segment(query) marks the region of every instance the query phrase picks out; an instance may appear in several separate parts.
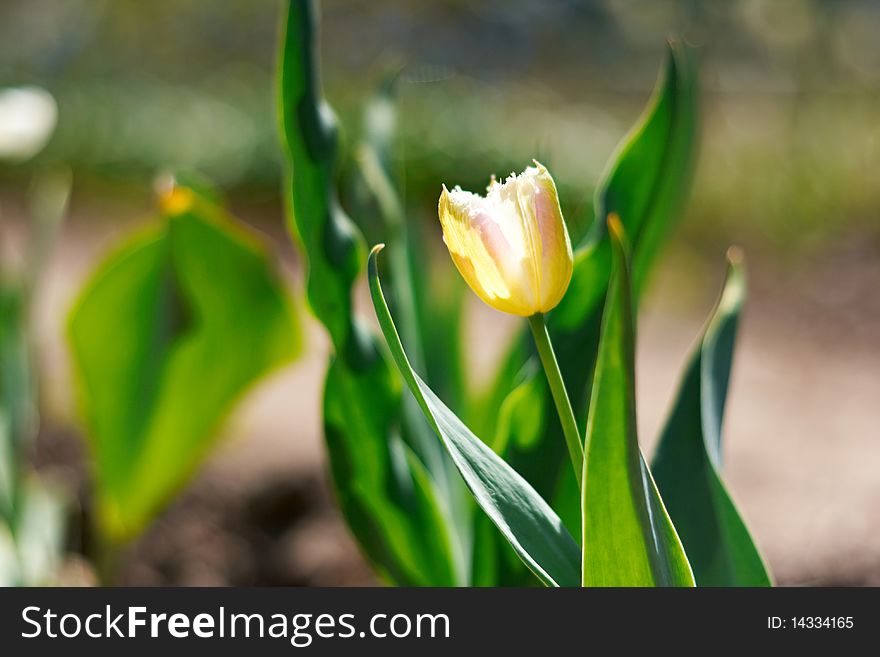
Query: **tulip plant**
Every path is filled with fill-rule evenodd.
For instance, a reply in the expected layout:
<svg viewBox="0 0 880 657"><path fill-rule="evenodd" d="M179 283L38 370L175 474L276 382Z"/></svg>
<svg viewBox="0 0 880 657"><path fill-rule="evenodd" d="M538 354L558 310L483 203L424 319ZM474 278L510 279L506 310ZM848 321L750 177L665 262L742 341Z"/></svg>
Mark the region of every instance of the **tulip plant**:
<svg viewBox="0 0 880 657"><path fill-rule="evenodd" d="M771 578L722 479L720 433L737 322L745 294L740 259L731 255L723 294L697 344L652 462L643 457L636 432L635 327L637 304L653 262L683 204L695 156L696 78L690 49L674 40L647 110L613 156L594 193L594 224L586 235L569 236L551 172L538 162L501 183L492 178L485 196L443 186L439 204L440 225L452 262L473 291L493 309L526 318L532 335L516 337L486 391L473 392L461 355L461 298L452 301L423 270L433 248L416 223L409 221L394 182L391 121L370 122L378 107L386 118L395 116L393 83L366 104L364 136L355 150L362 180L375 199L372 212L355 206L352 220L336 192L336 165L342 153L336 119L322 95L317 58L317 11L312 0L289 0L280 60L280 114L290 170L291 232L308 262L307 297L312 310L328 331L333 345L324 391L324 429L333 480L341 509L364 554L384 582L397 585L700 586L769 586ZM380 244L368 256L368 282L382 338L352 306L352 289L365 267L363 228L374 211L380 215L387 242L387 299L379 277Z"/></svg>

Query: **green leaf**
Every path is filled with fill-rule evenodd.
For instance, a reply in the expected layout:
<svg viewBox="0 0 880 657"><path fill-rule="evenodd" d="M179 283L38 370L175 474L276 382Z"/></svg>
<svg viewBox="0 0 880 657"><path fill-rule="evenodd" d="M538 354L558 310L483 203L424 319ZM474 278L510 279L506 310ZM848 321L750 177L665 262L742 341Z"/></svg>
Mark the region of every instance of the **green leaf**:
<svg viewBox="0 0 880 657"><path fill-rule="evenodd" d="M338 126L333 112L322 96L318 71L317 32L317 12L312 0L290 0L280 58L280 113L283 137L291 167L290 180L292 211L289 227L308 257L307 297L312 310L327 328L337 350L343 350L353 331L352 310L350 301L351 285L362 270L364 247L362 237L342 208L334 190L336 161L338 156Z"/></svg>
<svg viewBox="0 0 880 657"><path fill-rule="evenodd" d="M428 298L435 300L423 275L419 275L413 259L414 240L405 218L403 204L395 185L392 169L392 154L396 123L394 96L397 74L387 76L378 90L366 105L364 112L364 140L358 150L360 172L367 189L375 200L382 220L382 231L389 244L389 254L392 305L398 315L402 340L416 367L423 371L437 373L437 368L427 370L428 355L423 347L423 336L433 340L431 352L448 351L449 342L459 344L459 334L455 332L440 336L427 328L447 329L458 320L458 307L450 306L436 308L427 302ZM453 465L433 436L413 398L408 394L403 401L404 439L414 450L438 484L438 489L450 511L450 519L456 523L454 536L463 537L468 529L462 523L470 518L469 500ZM455 361L450 358L446 363L449 374L441 378L444 383L455 383Z"/></svg>
<svg viewBox="0 0 880 657"><path fill-rule="evenodd" d="M489 445L501 457L514 452L521 455L530 455L534 461L542 461L541 449L546 428L544 424L547 418L546 405L553 403L546 396L546 377L537 368L539 364L530 360L522 373L522 381L504 400L494 419L494 439ZM533 586L540 583L518 558L508 543L491 525L485 515L481 514L475 518L474 575L477 582L482 578L486 585L505 586ZM569 493L575 505L579 509L579 495L576 488ZM531 376L537 371L541 376Z"/></svg>
<svg viewBox="0 0 880 657"><path fill-rule="evenodd" d="M531 452L539 445L545 429L544 424L547 400L544 393L544 388L540 384L542 379L530 375L507 396L498 412L495 438L490 445L496 453L503 456L507 452L509 447L514 447L524 452Z"/></svg>
<svg viewBox="0 0 880 657"><path fill-rule="evenodd" d="M684 545L699 586L771 586L771 577L742 519L721 478L721 430L738 320L745 298L745 277L737 255L733 251L729 259L727 277L722 293L686 370L670 415L664 428L652 464L657 484Z"/></svg>
<svg viewBox="0 0 880 657"><path fill-rule="evenodd" d="M401 403L399 381L379 351L374 336L361 327L357 334L364 343L356 354L340 354L333 358L327 377L324 400L324 428L334 482L341 509L371 563L386 580L401 586L449 586L462 583L462 574L456 571L450 539L433 484L422 466L399 436L399 428Z"/></svg>
<svg viewBox="0 0 880 657"><path fill-rule="evenodd" d="M588 323L590 314L602 303L611 268L612 250L607 231L607 219L612 213L618 216L632 244L632 267L635 297L638 298L664 239L668 234L689 191L696 155L698 119L697 112L697 73L692 49L678 41L669 41L667 58L650 101L642 117L618 146L596 190L594 200L594 223L582 246L576 250L574 272L568 293L554 314L554 320L560 329L572 329Z"/></svg>
<svg viewBox="0 0 880 657"><path fill-rule="evenodd" d="M20 573L16 543L9 527L4 523L0 521L0 587L11 587L19 585L20 581Z"/></svg>
<svg viewBox="0 0 880 657"><path fill-rule="evenodd" d="M550 507L519 474L477 437L452 413L411 368L381 290L376 263L378 247L372 251L369 261L369 278L372 300L383 333L399 370L432 427L440 438L477 502L509 542L520 557L541 580L552 586L577 586L580 561L577 545Z"/></svg>
<svg viewBox="0 0 880 657"><path fill-rule="evenodd" d="M36 410L34 402L35 394L28 339L26 333L26 304L19 289L0 280L0 521L12 522L18 500L22 464L21 460L27 443L33 436L36 430Z"/></svg>
<svg viewBox="0 0 880 657"><path fill-rule="evenodd" d="M681 543L669 518L638 444L636 424L634 327L631 282L622 231L612 220L612 238L614 249L613 270L606 303L586 431L582 505L583 586L694 586L693 575Z"/></svg>
<svg viewBox="0 0 880 657"><path fill-rule="evenodd" d="M448 514L434 478L403 441L403 408L400 380L386 360L371 332L355 316L351 301L352 286L363 263L363 240L358 230L342 210L335 190L335 167L338 154L337 126L331 110L322 96L317 61L317 10L311 0L290 0L280 56L280 112L291 177L291 231L301 244L308 275L308 296L311 307L330 334L334 349L324 391L324 430L336 494L343 514L371 564L386 580L399 585L454 585L466 583L465 561L450 537ZM381 186L387 183L382 170L378 171Z"/></svg>
<svg viewBox="0 0 880 657"><path fill-rule="evenodd" d="M187 480L210 449L222 418L255 380L293 358L299 343L299 330L281 280L261 245L217 207L180 186L165 198L163 220L110 256L88 282L72 312L69 325L70 346L95 465L100 527L111 540L119 541L134 536Z"/></svg>

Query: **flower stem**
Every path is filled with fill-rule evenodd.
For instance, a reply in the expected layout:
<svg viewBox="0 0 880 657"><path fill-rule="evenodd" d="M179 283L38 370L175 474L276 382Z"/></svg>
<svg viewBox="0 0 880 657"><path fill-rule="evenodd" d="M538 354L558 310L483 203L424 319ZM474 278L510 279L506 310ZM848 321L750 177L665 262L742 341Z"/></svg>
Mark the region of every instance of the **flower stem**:
<svg viewBox="0 0 880 657"><path fill-rule="evenodd" d="M542 313L538 313L528 318L529 323L559 417L579 488L581 487L583 474L583 442L579 433L571 404L563 380Z"/></svg>

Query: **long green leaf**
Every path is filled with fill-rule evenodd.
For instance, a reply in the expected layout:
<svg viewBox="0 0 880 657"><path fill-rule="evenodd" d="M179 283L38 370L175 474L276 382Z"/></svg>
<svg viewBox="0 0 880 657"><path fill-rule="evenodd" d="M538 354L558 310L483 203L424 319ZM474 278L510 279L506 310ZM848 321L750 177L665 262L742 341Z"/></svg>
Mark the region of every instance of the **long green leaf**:
<svg viewBox="0 0 880 657"><path fill-rule="evenodd" d="M32 438L36 430L35 394L28 337L26 333L26 304L19 288L0 280L0 520L13 524L23 469L22 459L27 442Z"/></svg>
<svg viewBox="0 0 880 657"><path fill-rule="evenodd" d="M678 395L663 431L651 465L657 484L684 545L699 586L771 586L771 577L742 519L721 478L721 430L738 320L745 298L745 278L737 255L729 257L727 277L723 291L685 371Z"/></svg>
<svg viewBox="0 0 880 657"><path fill-rule="evenodd" d="M282 131L291 164L291 192L292 212L289 227L308 255L307 295L311 308L328 330L337 350L342 350L352 336L353 326L350 296L352 283L362 270L364 249L362 237L342 208L334 191L336 162L338 155L338 126L334 113L322 96L318 72L317 31L317 13L312 0L290 0L283 38L280 65L280 94Z"/></svg>
<svg viewBox="0 0 880 657"><path fill-rule="evenodd" d="M28 447L38 432L36 383L34 377L32 345L28 334L30 327L30 307L33 302L34 290L45 265L46 256L66 211L71 183L69 173L59 172L39 176L35 179L30 203L31 227L27 242L27 256L21 271L9 272L0 264L0 535L0 579L0 584L31 585L50 583L55 574L64 547L65 517L62 496L39 481L26 463Z"/></svg>
<svg viewBox="0 0 880 657"><path fill-rule="evenodd" d="M407 221L393 170L393 154L397 120L394 94L398 77L396 73L387 77L364 108L364 139L357 152L362 180L374 199L382 221L382 233L389 245L389 254L392 305L399 319L402 340L416 367L429 375L442 373L441 383L456 384L456 354L449 344L459 345L461 336L455 331L438 335L437 330L452 329L459 315L457 306L427 303L439 298L428 289L426 278L413 261L413 247L418 243ZM435 439L412 395L405 395L403 401L403 437L423 462L437 484L438 490L449 510L449 519L454 525L453 535L460 541L459 552L463 554L469 546L469 521L472 515L469 498L452 463ZM428 368L428 362L434 363L439 355L447 368ZM432 345L430 356L422 346L427 343ZM456 394L456 401L460 401L462 395Z"/></svg>
<svg viewBox="0 0 880 657"><path fill-rule="evenodd" d="M681 543L669 518L639 447L636 427L634 323L630 275L622 231L611 222L614 253L613 271L606 302L586 433L582 504L583 585L588 586L694 586L693 575Z"/></svg>
<svg viewBox="0 0 880 657"><path fill-rule="evenodd" d="M397 366L432 427L442 441L477 502L531 570L549 586L576 586L579 580L580 556L576 543L549 506L521 476L464 425L411 369L381 290L376 263L379 246L371 253L369 261L369 278L371 294L378 320Z"/></svg>
<svg viewBox="0 0 880 657"><path fill-rule="evenodd" d="M534 459L541 460L543 455L539 451L544 445L543 438L547 430L544 424L547 417L546 405L552 403L546 396L546 376L532 376L539 366L537 362L529 361L521 374L523 380L504 400L494 418L487 425L486 432L494 431L494 439L490 444L493 450L501 456L514 452L518 454L531 454ZM475 581L482 581L488 585L519 586L533 586L540 583L513 551L507 542L492 526L484 515L480 514L475 517L474 567ZM579 509L579 496L576 488L569 492L574 505Z"/></svg>
<svg viewBox="0 0 880 657"><path fill-rule="evenodd" d="M328 372L324 397L324 426L333 477L340 506L356 537L375 568L388 582L410 586L447 586L463 583L451 557L451 546L442 509L438 504L433 484L420 462L398 435L401 404L399 382L379 351L372 334L364 328L361 334L365 343L361 351L364 360L354 365L345 357L334 357Z"/></svg>
<svg viewBox="0 0 880 657"><path fill-rule="evenodd" d="M402 439L402 401L400 380L377 346L376 338L354 314L351 300L352 286L363 264L363 238L340 206L335 187L335 168L338 155L337 123L321 92L317 50L318 18L315 3L310 0L289 0L279 62L280 83L279 96L282 131L290 167L291 233L301 244L308 275L308 298L312 309L328 331L335 346L324 390L324 429L334 484L343 515L372 565L389 582L400 585L449 585L466 583L462 554L457 554L445 519L448 511L443 505L435 482Z"/></svg>
<svg viewBox="0 0 880 657"><path fill-rule="evenodd" d="M680 214L680 209L689 190L696 154L698 122L697 107L697 74L693 51L679 41L669 41L666 59L652 97L641 118L618 146L596 190L594 198L594 223L583 244L577 249L574 271L569 291L552 317L559 330L570 330L589 323L589 317L602 302L611 270L612 249L607 230L607 218L613 214L618 216L631 242L634 294L638 298L665 237Z"/></svg>
<svg viewBox="0 0 880 657"><path fill-rule="evenodd" d="M300 332L281 281L261 245L219 209L187 188L177 187L166 199L162 222L111 255L88 282L69 318L69 340L95 465L100 527L111 540L122 540L135 535L184 483L210 448L219 425L237 399L259 377L295 356Z"/></svg>

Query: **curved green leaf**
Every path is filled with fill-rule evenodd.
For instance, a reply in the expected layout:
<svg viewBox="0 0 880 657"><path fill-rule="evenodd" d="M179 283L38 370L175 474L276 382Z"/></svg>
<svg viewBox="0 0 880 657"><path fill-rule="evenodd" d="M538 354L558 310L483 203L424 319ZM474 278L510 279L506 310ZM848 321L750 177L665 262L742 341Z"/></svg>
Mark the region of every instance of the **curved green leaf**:
<svg viewBox="0 0 880 657"><path fill-rule="evenodd" d="M391 583L412 586L448 586L462 583L451 556L450 537L431 481L420 462L399 436L401 394L399 380L380 353L373 335L363 328L358 332L364 342L360 352L367 358L355 364L347 357L333 357L327 376L324 398L324 426L333 477L341 509L376 570Z"/></svg>
<svg viewBox="0 0 880 657"><path fill-rule="evenodd" d="M210 448L218 426L236 400L259 377L293 358L297 350L299 330L281 280L260 244L218 208L186 188L178 187L165 198L163 221L110 256L87 283L69 318L69 341L94 460L100 525L112 540L121 540L135 535L185 482Z"/></svg>
<svg viewBox="0 0 880 657"><path fill-rule="evenodd" d="M771 586L771 580L766 567L742 519L721 478L721 431L737 326L745 295L745 278L737 256L732 255L729 260L725 286L684 375L677 397L660 439L652 464L657 484L684 545L699 586Z"/></svg>
<svg viewBox="0 0 880 657"><path fill-rule="evenodd" d="M291 210L290 232L301 243L308 279L308 299L315 314L330 333L334 349L324 391L324 430L335 488L343 515L372 565L386 580L399 585L449 585L466 583L464 561L453 546L437 484L402 440L403 409L400 380L377 346L376 337L356 318L351 301L352 286L363 264L363 238L340 206L335 187L335 170L338 148L336 120L321 93L317 51L318 15L312 0L289 0L279 62L281 123L290 170Z"/></svg>
<svg viewBox="0 0 880 657"><path fill-rule="evenodd" d="M317 32L317 13L312 0L291 0L283 34L280 62L280 94L282 133L291 165L290 180L292 211L289 227L308 255L307 294L310 306L329 332L337 350L342 350L350 338L353 326L350 298L351 286L362 269L364 247L361 235L342 208L334 191L336 162L338 155L338 127L334 113L322 96L318 71Z"/></svg>
<svg viewBox="0 0 880 657"><path fill-rule="evenodd" d="M697 115L697 73L692 49L678 41L669 41L667 58L650 101L639 121L620 143L598 185L594 197L594 223L582 246L576 250L574 271L569 291L552 317L560 330L570 330L589 322L589 316L602 302L611 270L612 250L607 231L607 218L613 214L618 216L631 243L634 296L638 298L664 239L676 219L689 189L696 157Z"/></svg>
<svg viewBox="0 0 880 657"><path fill-rule="evenodd" d="M378 320L397 366L432 427L440 438L477 502L522 559L542 581L551 586L576 586L579 580L580 556L576 543L549 506L520 475L469 430L411 369L381 290L376 263L377 254L381 247L375 247L369 258L369 278L371 294Z"/></svg>
<svg viewBox="0 0 880 657"><path fill-rule="evenodd" d="M435 389L451 391L456 402L462 402L461 388L455 389L459 382L458 361L460 304L439 302L439 295L433 294L423 273L413 260L413 248L419 244L419 231L407 223L392 169L394 140L397 122L394 96L398 74L387 75L364 109L364 139L357 152L361 176L377 207L388 248L391 304L399 318L402 341L416 368L424 372ZM449 510L448 519L453 525L451 534L459 540L459 552L464 553L471 543L469 523L473 514L471 501L452 462L438 443L411 394L403 398L403 437L422 461L436 483L438 491ZM423 344L432 344L432 349L425 351Z"/></svg>
<svg viewBox="0 0 880 657"><path fill-rule="evenodd" d="M636 424L634 329L631 284L622 231L612 220L611 228L614 257L614 265L606 303L586 431L583 487L582 492L583 586L694 586L693 575L680 541L668 516L638 444Z"/></svg>
<svg viewBox="0 0 880 657"><path fill-rule="evenodd" d="M0 280L0 522L14 523L22 475L22 459L28 442L36 432L35 388L31 363L31 353L26 328L26 302L19 288Z"/></svg>

